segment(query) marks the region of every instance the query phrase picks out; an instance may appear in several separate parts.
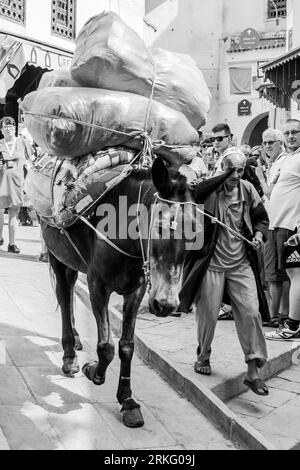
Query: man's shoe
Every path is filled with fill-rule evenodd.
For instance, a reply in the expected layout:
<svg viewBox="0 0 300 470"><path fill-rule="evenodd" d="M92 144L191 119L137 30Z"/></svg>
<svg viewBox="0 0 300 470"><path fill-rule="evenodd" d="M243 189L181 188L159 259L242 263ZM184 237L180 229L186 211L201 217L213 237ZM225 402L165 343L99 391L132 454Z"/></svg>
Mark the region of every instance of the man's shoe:
<svg viewBox="0 0 300 470"><path fill-rule="evenodd" d="M269 340L280 341L300 341L300 325L299 328L295 331L291 330L285 322L284 326L278 329L271 332L265 333L265 338Z"/></svg>
<svg viewBox="0 0 300 470"><path fill-rule="evenodd" d="M4 239L3 236L0 240L0 245L1 247L4 243Z"/></svg>
<svg viewBox="0 0 300 470"><path fill-rule="evenodd" d="M20 253L20 249L14 244L11 245L10 243L8 246L8 252L17 254Z"/></svg>

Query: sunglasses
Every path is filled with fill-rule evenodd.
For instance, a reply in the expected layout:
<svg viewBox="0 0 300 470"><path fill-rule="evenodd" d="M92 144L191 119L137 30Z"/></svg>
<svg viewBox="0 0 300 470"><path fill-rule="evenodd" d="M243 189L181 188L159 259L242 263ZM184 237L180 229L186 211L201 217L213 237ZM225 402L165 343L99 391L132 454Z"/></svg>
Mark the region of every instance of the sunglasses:
<svg viewBox="0 0 300 470"><path fill-rule="evenodd" d="M5 130L7 129L11 129L15 127L14 125L5 125L1 128Z"/></svg>
<svg viewBox="0 0 300 470"><path fill-rule="evenodd" d="M270 145L274 145L275 142L278 142L278 140L274 140L272 141L264 141L263 144L265 146Z"/></svg>
<svg viewBox="0 0 300 470"><path fill-rule="evenodd" d="M213 142L218 141L216 142L221 142L226 138L230 137L230 135L227 135L223 136L211 137L211 141Z"/></svg>
<svg viewBox="0 0 300 470"><path fill-rule="evenodd" d="M289 131L286 131L282 134L286 137L290 136L288 135L294 136L299 133L300 133L300 130L293 130Z"/></svg>
<svg viewBox="0 0 300 470"><path fill-rule="evenodd" d="M248 156L253 157L260 157L260 154L256 153L255 154L251 154Z"/></svg>

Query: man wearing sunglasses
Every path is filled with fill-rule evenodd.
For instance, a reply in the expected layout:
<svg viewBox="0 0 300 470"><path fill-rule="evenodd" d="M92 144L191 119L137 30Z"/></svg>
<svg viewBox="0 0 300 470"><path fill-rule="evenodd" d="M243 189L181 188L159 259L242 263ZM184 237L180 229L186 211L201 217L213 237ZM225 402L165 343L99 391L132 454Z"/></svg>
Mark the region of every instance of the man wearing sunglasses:
<svg viewBox="0 0 300 470"><path fill-rule="evenodd" d="M283 132L288 153L282 165L279 177L271 193L269 213L270 221L270 229L273 229L273 237L276 248L277 260L276 258L277 269L285 269L290 280L289 301L289 315L282 328L265 334L268 340L300 341L300 245L290 247L288 241L296 233L300 214L300 120L292 119L287 121L284 127Z"/></svg>
<svg viewBox="0 0 300 470"><path fill-rule="evenodd" d="M268 285L270 296L270 314L271 318L269 322L264 323L264 326L277 327L287 319L289 306L289 279L285 269L278 269L278 253L277 232L269 229L268 238L264 248L265 278ZM269 161L268 175L266 180L260 163L256 168L256 172L265 196L264 202L267 212L269 212L270 201L270 197L274 187L279 177L281 169L287 155L284 145L284 136L280 130L270 128L265 130L262 136L263 140L263 146Z"/></svg>
<svg viewBox="0 0 300 470"><path fill-rule="evenodd" d="M222 171L222 165L221 167L222 160L222 156L225 151L232 146L232 136L231 131L229 127L226 123L220 123L213 127L211 140L213 144L214 150L219 156L219 157L215 165L215 171Z"/></svg>

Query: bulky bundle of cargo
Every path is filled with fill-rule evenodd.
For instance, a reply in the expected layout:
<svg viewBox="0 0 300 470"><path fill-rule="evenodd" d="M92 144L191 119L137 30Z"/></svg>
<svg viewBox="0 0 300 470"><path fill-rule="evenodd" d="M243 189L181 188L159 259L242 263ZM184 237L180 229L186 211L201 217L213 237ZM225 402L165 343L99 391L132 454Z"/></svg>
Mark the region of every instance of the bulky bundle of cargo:
<svg viewBox="0 0 300 470"><path fill-rule="evenodd" d="M129 93L90 88L68 88L54 87L40 90L27 95L22 104L22 108L25 113L25 124L34 140L50 155L72 158L112 146L124 145L132 149L142 149L144 144L143 137L144 127L150 100L142 96ZM153 100L145 128L152 141L158 145L157 154L163 141L166 153L166 145L175 146L196 143L198 136L196 130L192 127L184 115Z"/></svg>
<svg viewBox="0 0 300 470"><path fill-rule="evenodd" d="M91 18L85 25L77 37L76 46L71 68L71 73L74 80L83 86L130 92L142 95L148 98L152 95L152 88L154 88L153 99L184 114L193 126L197 129L204 125L210 105L210 93L201 72L192 58L186 55L173 53L162 49L148 49L141 38L133 30L127 26L117 14L110 12L105 12Z"/></svg>
<svg viewBox="0 0 300 470"><path fill-rule="evenodd" d="M198 141L197 129L205 123L206 115L209 109L210 95L201 72L190 57L158 49L148 50L142 39L113 12L105 12L90 19L83 28L76 41L76 48L70 72L54 72L46 73L40 84L39 91L28 94L23 103L26 126L36 142L51 155L56 155L71 158L93 151L97 151L110 146L125 145L133 149L141 149L143 145L143 137L146 131L154 145L154 152L162 155L172 163L186 162L192 158L189 147Z"/></svg>
<svg viewBox="0 0 300 470"><path fill-rule="evenodd" d="M89 154L79 158L62 160L55 157L51 157L43 152L41 152L28 172L25 182L26 193L32 204L41 217L54 227L65 228L76 222L78 215L88 215L93 203L105 192L111 189L127 176L128 164L133 160L135 153L122 148L112 149L100 152L95 155ZM104 170L109 167L110 171Z"/></svg>
<svg viewBox="0 0 300 470"><path fill-rule="evenodd" d="M95 154L113 147L124 147L135 155L140 150L149 149L176 167L191 162L195 154L195 145L199 139L197 129L205 123L210 103L210 94L201 72L189 56L173 53L160 49L148 49L141 38L113 12L105 12L90 19L83 28L77 39L73 62L70 71L56 71L45 73L38 90L27 95L22 104L26 126L35 142L50 156L67 159L82 158L91 152ZM39 193L38 171L31 175L32 186ZM37 204L42 200L31 193ZM45 205L49 203L49 194L46 194ZM60 195L61 188L54 188Z"/></svg>

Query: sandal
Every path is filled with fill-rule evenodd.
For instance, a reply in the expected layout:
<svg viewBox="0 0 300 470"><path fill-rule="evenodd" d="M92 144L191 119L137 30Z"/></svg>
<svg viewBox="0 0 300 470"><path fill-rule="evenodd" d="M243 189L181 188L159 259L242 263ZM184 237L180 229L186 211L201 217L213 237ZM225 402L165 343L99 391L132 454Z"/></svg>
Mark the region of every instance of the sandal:
<svg viewBox="0 0 300 470"><path fill-rule="evenodd" d="M264 383L262 379L258 378L257 378L252 381L248 380L249 379L244 379L243 383L255 393L259 395L264 396L269 395L269 390L265 383Z"/></svg>
<svg viewBox="0 0 300 470"><path fill-rule="evenodd" d="M211 370L210 361L208 360L200 361L196 360L194 364L194 371L197 373L204 375L211 375Z"/></svg>

